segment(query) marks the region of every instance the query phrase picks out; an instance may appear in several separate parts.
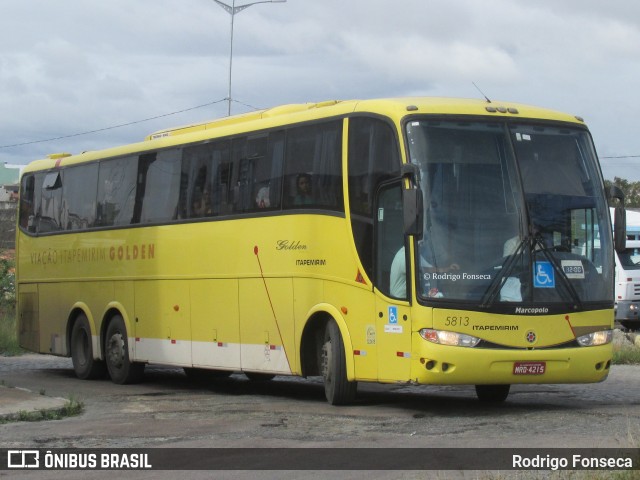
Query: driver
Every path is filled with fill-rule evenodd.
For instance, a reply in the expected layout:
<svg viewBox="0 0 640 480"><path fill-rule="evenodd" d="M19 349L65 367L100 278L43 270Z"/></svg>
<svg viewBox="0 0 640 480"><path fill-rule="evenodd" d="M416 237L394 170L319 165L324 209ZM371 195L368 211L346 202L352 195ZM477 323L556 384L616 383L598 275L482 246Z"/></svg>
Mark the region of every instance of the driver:
<svg viewBox="0 0 640 480"><path fill-rule="evenodd" d="M395 255L391 265L390 276L390 294L396 298L407 298L406 285L406 266L405 247L403 246ZM451 263L448 267L442 268L435 267L426 261L421 251L420 260L421 271L424 273L445 273L459 270L459 265L455 263ZM429 296L438 297L443 295L433 288L429 293Z"/></svg>

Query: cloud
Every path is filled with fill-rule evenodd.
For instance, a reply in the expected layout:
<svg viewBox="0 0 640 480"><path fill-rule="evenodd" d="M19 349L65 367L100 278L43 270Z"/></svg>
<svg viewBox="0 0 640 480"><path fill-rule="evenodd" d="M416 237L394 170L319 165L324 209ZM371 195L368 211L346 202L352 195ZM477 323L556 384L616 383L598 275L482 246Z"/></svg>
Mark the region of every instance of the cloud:
<svg viewBox="0 0 640 480"><path fill-rule="evenodd" d="M357 65L371 73L372 77L381 77L389 82L393 82L408 83L413 86L429 84L490 79L501 82L513 79L518 76L517 68L513 58L505 50L489 45L476 45L459 41L444 43L419 35L400 35L382 38L372 35L366 37L348 33L345 37L345 56L349 57Z"/></svg>

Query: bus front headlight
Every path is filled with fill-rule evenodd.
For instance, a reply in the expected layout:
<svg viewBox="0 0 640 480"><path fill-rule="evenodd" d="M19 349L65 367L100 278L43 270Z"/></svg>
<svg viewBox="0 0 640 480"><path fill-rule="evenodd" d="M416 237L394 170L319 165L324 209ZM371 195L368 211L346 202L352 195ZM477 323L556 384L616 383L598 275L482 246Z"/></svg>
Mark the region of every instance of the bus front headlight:
<svg viewBox="0 0 640 480"><path fill-rule="evenodd" d="M433 343L451 346L474 347L480 342L479 338L472 336L455 332L430 329L421 329L419 333L422 338Z"/></svg>
<svg viewBox="0 0 640 480"><path fill-rule="evenodd" d="M607 344L612 342L613 336L613 330L606 330L604 331L593 332L576 338L580 346L597 346Z"/></svg>

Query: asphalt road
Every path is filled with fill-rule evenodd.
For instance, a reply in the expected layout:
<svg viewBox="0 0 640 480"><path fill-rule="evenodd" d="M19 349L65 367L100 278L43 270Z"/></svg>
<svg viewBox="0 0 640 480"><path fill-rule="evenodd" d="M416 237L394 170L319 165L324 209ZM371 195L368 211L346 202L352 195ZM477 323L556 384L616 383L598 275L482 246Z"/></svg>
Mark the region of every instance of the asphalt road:
<svg viewBox="0 0 640 480"><path fill-rule="evenodd" d="M0 425L0 448L213 447L370 447L378 448L409 447L439 448L486 447L544 448L553 447L637 447L640 442L640 366L614 366L608 379L603 383L587 385L548 385L514 386L507 401L499 406L478 403L473 387L382 385L360 384L356 404L344 408L327 405L320 380L280 377L264 382L251 382L242 373L206 385L190 382L180 368L147 367L144 383L119 387L107 380L83 381L75 378L70 359L36 355L0 357L0 382L8 386L26 388L46 395L77 399L85 404L82 415L58 420L35 422L16 422ZM420 473L397 475L388 472L369 475L351 471L345 478L432 478ZM204 472L191 472L181 478L250 478L231 473L206 476ZM96 477L69 471L55 478L105 478L109 472L96 472ZM298 476L290 472L285 475L261 474L260 478L308 478L311 473ZM158 472L139 472L134 478L158 478ZM15 472L0 472L0 477L13 478ZM32 471L29 478L53 478L51 474L41 477ZM449 478L450 472L437 477ZM326 478L319 473L312 478Z"/></svg>

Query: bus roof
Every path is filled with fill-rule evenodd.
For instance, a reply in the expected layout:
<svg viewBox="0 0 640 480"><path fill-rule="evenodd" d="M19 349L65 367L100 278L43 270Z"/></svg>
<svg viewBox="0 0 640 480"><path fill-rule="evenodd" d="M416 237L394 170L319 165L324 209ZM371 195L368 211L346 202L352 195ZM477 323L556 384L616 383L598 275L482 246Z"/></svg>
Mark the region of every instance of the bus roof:
<svg viewBox="0 0 640 480"><path fill-rule="evenodd" d="M150 140L199 131L208 130L230 125L237 125L252 121L285 116L315 116L318 109L327 109L317 115L325 117L322 113L330 113L336 115L360 111L364 112L373 111L388 114L392 116L399 114L403 116L408 113L415 113L485 115L492 113L507 115L519 115L529 118L539 118L574 122L578 121L582 124L582 119L555 111L509 102L493 102L489 103L483 100L436 97L406 97L384 99L340 101L334 100L316 103L294 104L284 105L245 114L222 118L217 120L157 131L146 137L146 140Z"/></svg>
<svg viewBox="0 0 640 480"><path fill-rule="evenodd" d="M583 120L579 117L552 110L510 102L440 97L403 97L381 99L340 101L335 100L313 103L291 104L218 119L212 121L161 130L148 135L142 142L96 151L84 152L78 155L60 154L49 155L47 159L31 162L24 171L31 171L56 168L60 166L180 145L184 143L201 141L206 139L271 128L294 123L339 116L360 112L372 112L388 116L395 120L414 114L435 114L513 117L567 122L584 125Z"/></svg>

